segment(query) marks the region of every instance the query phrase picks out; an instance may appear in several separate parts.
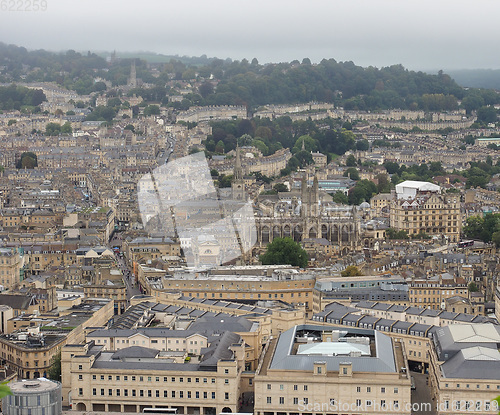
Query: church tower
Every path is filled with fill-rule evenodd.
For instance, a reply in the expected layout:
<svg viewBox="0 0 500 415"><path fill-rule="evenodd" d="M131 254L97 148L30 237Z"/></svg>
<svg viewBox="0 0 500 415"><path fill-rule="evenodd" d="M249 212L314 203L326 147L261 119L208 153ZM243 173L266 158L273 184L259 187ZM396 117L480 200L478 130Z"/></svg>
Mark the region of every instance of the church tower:
<svg viewBox="0 0 500 415"><path fill-rule="evenodd" d="M133 88L137 87L136 67L135 59L132 62L131 67L129 80L128 85Z"/></svg>
<svg viewBox="0 0 500 415"><path fill-rule="evenodd" d="M245 183L243 177L243 169L241 163L240 150L238 146L236 149L236 156L233 174L233 180L231 184L232 192L232 196L233 200L237 200L246 201Z"/></svg>

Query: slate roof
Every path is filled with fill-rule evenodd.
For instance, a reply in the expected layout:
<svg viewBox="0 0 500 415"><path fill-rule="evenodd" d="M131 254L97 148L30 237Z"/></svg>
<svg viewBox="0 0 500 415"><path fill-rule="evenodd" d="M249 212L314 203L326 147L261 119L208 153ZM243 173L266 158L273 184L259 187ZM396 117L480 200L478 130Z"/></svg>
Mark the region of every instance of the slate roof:
<svg viewBox="0 0 500 415"><path fill-rule="evenodd" d="M372 357L359 357L349 356L349 360L352 364L353 371L368 372L378 372L391 373L396 372L395 361L392 344L392 340L387 336L374 330L354 328L347 326L339 330L361 336L373 336L375 344L376 356ZM294 327L282 333L279 338L268 370L300 370L313 371L314 363L318 360L318 356L296 355L291 354L294 342L298 331L323 331L326 327L305 324ZM328 371L339 371L339 365L345 361L346 356L321 356L321 360L326 362Z"/></svg>

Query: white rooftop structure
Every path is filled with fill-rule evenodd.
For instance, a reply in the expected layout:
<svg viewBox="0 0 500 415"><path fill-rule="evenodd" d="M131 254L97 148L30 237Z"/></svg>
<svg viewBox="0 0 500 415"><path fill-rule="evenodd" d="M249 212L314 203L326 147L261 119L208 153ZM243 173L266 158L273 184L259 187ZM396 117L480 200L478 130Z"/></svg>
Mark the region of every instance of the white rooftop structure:
<svg viewBox="0 0 500 415"><path fill-rule="evenodd" d="M370 346L366 344L353 343L347 342L322 342L318 343L300 344L297 351L297 355L310 355L333 356L343 355L344 356L348 356L352 353L358 353L362 356L370 356Z"/></svg>
<svg viewBox="0 0 500 415"><path fill-rule="evenodd" d="M455 325L449 326L449 331L453 338L454 342L459 343L465 342L468 343L500 343L500 334L494 328L493 324L487 323L488 324L460 325Z"/></svg>
<svg viewBox="0 0 500 415"><path fill-rule="evenodd" d="M441 186L437 185L428 182L416 181L412 181L408 180L396 185L396 193L398 199L414 199L418 192L428 192L441 193Z"/></svg>

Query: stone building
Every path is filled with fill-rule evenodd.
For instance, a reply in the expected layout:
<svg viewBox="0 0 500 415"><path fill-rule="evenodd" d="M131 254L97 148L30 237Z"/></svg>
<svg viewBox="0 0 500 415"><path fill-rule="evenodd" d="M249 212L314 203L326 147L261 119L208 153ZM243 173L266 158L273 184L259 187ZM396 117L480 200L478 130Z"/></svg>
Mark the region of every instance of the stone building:
<svg viewBox="0 0 500 415"><path fill-rule="evenodd" d="M406 181L396 185L396 191L390 211L390 226L398 231L405 230L409 236L421 233L425 233L429 235L436 235L447 237L450 242L457 242L460 237L461 224L460 201L460 197L456 193L448 194L443 194L440 186L425 182L413 181Z"/></svg>

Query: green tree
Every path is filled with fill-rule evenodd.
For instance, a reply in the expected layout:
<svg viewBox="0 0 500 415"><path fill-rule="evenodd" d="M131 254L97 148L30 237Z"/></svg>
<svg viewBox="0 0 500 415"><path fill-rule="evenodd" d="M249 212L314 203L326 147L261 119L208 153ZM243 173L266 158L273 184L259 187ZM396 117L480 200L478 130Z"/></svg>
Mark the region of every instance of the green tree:
<svg viewBox="0 0 500 415"><path fill-rule="evenodd" d="M361 151L365 151L369 150L369 142L365 139L361 139L363 140L358 140L356 143L356 149Z"/></svg>
<svg viewBox="0 0 500 415"><path fill-rule="evenodd" d="M287 264L303 268L307 267L308 261L308 256L305 250L296 242L290 237L284 238L276 238L270 243L268 245L265 253L259 257L259 259L263 265L276 265Z"/></svg>
<svg viewBox="0 0 500 415"><path fill-rule="evenodd" d="M468 286L469 293L470 292L478 292L479 290L479 289L475 283L476 282L470 282Z"/></svg>
<svg viewBox="0 0 500 415"><path fill-rule="evenodd" d="M497 110L492 106L481 106L477 111L477 121L480 122L487 124L488 123L495 123L497 120Z"/></svg>
<svg viewBox="0 0 500 415"><path fill-rule="evenodd" d="M292 153L295 154L301 151L303 146L305 151L309 152L314 151L316 151L318 147L317 141L309 135L301 135L296 141L292 149Z"/></svg>
<svg viewBox="0 0 500 415"><path fill-rule="evenodd" d="M361 179L360 178L359 172L355 167L351 167L347 169L346 169L343 174L344 177L348 177L353 180L357 181Z"/></svg>
<svg viewBox="0 0 500 415"><path fill-rule="evenodd" d="M16 168L18 169L22 169L26 168L31 169L37 166L37 155L32 152L26 152L22 153L20 158L16 164Z"/></svg>
<svg viewBox="0 0 500 415"><path fill-rule="evenodd" d="M287 192L289 191L287 186L286 185L282 183L277 183L279 184L274 185L273 188L276 192Z"/></svg>
<svg viewBox="0 0 500 415"><path fill-rule="evenodd" d="M386 237L389 239L409 239L409 237L406 231L403 230L397 231L396 230L392 228L388 228L386 231Z"/></svg>
<svg viewBox="0 0 500 415"><path fill-rule="evenodd" d="M71 123L67 122L61 127L61 134L71 135L73 131L72 128Z"/></svg>
<svg viewBox="0 0 500 415"><path fill-rule="evenodd" d="M61 353L60 350L57 354L52 357L51 361L51 365L48 370L47 373L47 377L52 380L61 381Z"/></svg>
<svg viewBox="0 0 500 415"><path fill-rule="evenodd" d="M348 156L346 160L346 166L351 167L355 167L357 165L357 161L355 157L352 154Z"/></svg>
<svg viewBox="0 0 500 415"><path fill-rule="evenodd" d="M391 183L387 174L381 173L376 176L376 178L378 183L377 186L378 193L390 193L391 189Z"/></svg>
<svg viewBox="0 0 500 415"><path fill-rule="evenodd" d="M351 265L349 267L348 265L344 271L341 271L341 276L344 277L360 276L363 275L359 269L355 266Z"/></svg>
<svg viewBox="0 0 500 415"><path fill-rule="evenodd" d="M364 179L365 180L359 180L356 184L356 186L349 191L349 197L348 195L349 204L354 205L358 205L365 201L368 202L373 195L377 194L377 187L372 181Z"/></svg>
<svg viewBox="0 0 500 415"><path fill-rule="evenodd" d="M233 178L233 175L221 175L223 176L219 176L219 187L222 188L226 188L231 187L231 183Z"/></svg>
<svg viewBox="0 0 500 415"><path fill-rule="evenodd" d="M145 116L158 115L160 115L160 109L158 105L149 105L145 107L143 112Z"/></svg>
<svg viewBox="0 0 500 415"><path fill-rule="evenodd" d="M45 135L50 136L56 136L60 134L61 134L61 126L60 124L51 122L46 125L45 134Z"/></svg>
<svg viewBox="0 0 500 415"><path fill-rule="evenodd" d="M340 191L337 191L336 193L332 195L332 201L339 204L348 204L348 199L344 192Z"/></svg>
<svg viewBox="0 0 500 415"><path fill-rule="evenodd" d="M4 397L9 395L13 395L11 390L9 386L8 385L8 381L7 381L0 383L0 399Z"/></svg>

